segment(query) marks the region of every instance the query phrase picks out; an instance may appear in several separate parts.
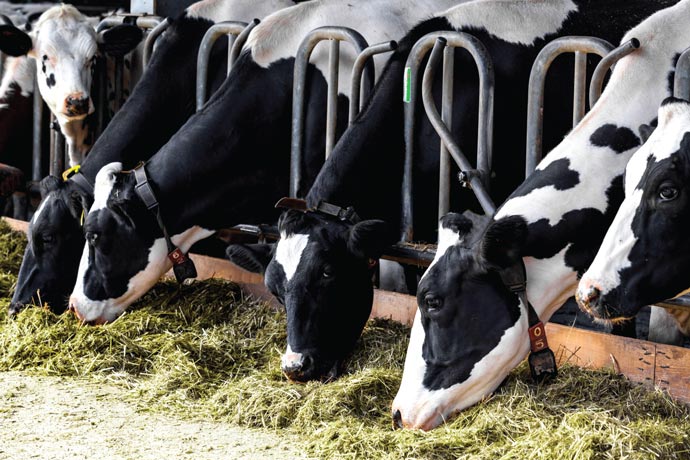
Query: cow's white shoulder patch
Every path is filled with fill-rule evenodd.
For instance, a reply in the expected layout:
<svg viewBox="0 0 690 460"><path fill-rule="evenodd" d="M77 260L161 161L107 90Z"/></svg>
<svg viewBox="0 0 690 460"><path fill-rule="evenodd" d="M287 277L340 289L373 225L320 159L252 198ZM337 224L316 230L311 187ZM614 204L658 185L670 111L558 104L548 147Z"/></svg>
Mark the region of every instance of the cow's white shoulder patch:
<svg viewBox="0 0 690 460"><path fill-rule="evenodd" d="M572 0L554 0L548 1L520 0L474 0L452 8L440 15L446 18L453 27L459 29L467 27L482 28L492 35L507 42L529 45L533 44L536 40L557 32L570 14L577 11L577 7Z"/></svg>
<svg viewBox="0 0 690 460"><path fill-rule="evenodd" d="M105 208L107 204L107 200L111 192L116 180L115 175L123 170L122 162L113 162L102 167L99 171L96 177L94 187L94 201L89 211L94 211Z"/></svg>
<svg viewBox="0 0 690 460"><path fill-rule="evenodd" d="M288 283L295 274L301 259L303 252L309 241L309 234L292 234L288 235L284 232L281 232L281 238L276 246L275 259L283 268Z"/></svg>
<svg viewBox="0 0 690 460"><path fill-rule="evenodd" d="M5 64L5 68L0 85L0 99L9 96L11 91L14 91L13 83L17 85L22 96L27 98L33 93L34 81L36 70L35 64L32 63L29 58L25 56L15 57L7 56Z"/></svg>
<svg viewBox="0 0 690 460"><path fill-rule="evenodd" d="M228 20L249 22L255 18L262 18L274 12L286 7L294 5L293 0L264 0L260 1L252 0L205 0L194 3L187 8L187 16L191 18L207 19L215 23Z"/></svg>

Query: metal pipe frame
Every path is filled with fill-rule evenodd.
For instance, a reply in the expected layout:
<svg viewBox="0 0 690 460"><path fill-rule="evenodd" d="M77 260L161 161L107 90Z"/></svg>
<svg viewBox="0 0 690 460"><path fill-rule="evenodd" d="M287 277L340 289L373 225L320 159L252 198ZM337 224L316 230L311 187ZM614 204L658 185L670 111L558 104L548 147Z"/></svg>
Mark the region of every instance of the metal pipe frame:
<svg viewBox="0 0 690 460"><path fill-rule="evenodd" d="M142 62L143 60L143 66L145 69L149 62L153 52L154 46L156 41L170 25L170 18L166 18L157 24L151 29L146 38L144 48Z"/></svg>
<svg viewBox="0 0 690 460"><path fill-rule="evenodd" d="M229 75L231 70L232 66L239 56L251 32L261 21L255 17L236 37L231 45L229 41L229 49L227 71L227 75ZM230 35L228 38L231 39Z"/></svg>
<svg viewBox="0 0 690 460"><path fill-rule="evenodd" d="M543 110L545 81L548 70L552 62L560 55L566 53L598 54L603 57L613 49L613 45L605 40L591 37L570 36L556 39L546 45L536 57L531 70L528 89L527 129L525 177L529 176L535 169L542 156ZM581 101L584 97L584 85L578 85L576 80L575 91L582 91L582 94L574 94L574 100ZM575 74L577 79L584 69L576 64Z"/></svg>
<svg viewBox="0 0 690 460"><path fill-rule="evenodd" d="M455 50L453 47L443 46L442 102L441 115L444 125L452 127L453 92L454 82L454 74ZM440 142L439 175L438 214L439 219L448 213L450 209L451 158L444 142Z"/></svg>
<svg viewBox="0 0 690 460"><path fill-rule="evenodd" d="M224 21L210 27L205 34L200 45L197 57L196 82L196 110L200 111L206 101L207 93L208 66L212 49L215 43L220 37L228 35L239 36L245 29L249 28L248 24L240 21ZM228 70L232 64L230 58L232 51L230 51L228 63ZM251 24L251 28L258 24L258 20L255 19ZM237 45L238 39L233 45ZM230 50L235 47L229 47Z"/></svg>
<svg viewBox="0 0 690 460"><path fill-rule="evenodd" d="M302 182L302 169L301 160L304 141L303 137L304 117L304 97L309 59L316 45L324 40L341 41L347 41L353 46L358 55L368 48L368 44L362 35L350 28L325 26L315 29L306 36L300 45L295 59L293 83L292 128L290 174L290 197L296 197ZM328 94L328 101L336 101L327 110L328 114L327 121L327 136L326 143L327 147L335 145L335 135L337 123L337 101L338 87L329 83ZM331 53L329 60L330 74L333 75L333 59L339 64L339 58L333 57L333 51L337 48L331 44ZM366 81L365 85L371 85L373 74L373 69L371 74L365 74ZM330 75L328 80L332 80Z"/></svg>
<svg viewBox="0 0 690 460"><path fill-rule="evenodd" d="M491 147L493 107L493 67L489 53L481 42L471 35L459 32L448 33L446 37L437 37L423 76L422 87L422 98L428 118L450 154L462 171L468 172L468 182L484 211L488 215L494 215L496 208L488 193L486 185L488 181L491 164ZM463 48L470 52L477 64L480 76L479 93L479 121L477 153L478 174L471 173L474 169L454 140L451 132L441 118L435 106L432 90L436 69L441 61L445 46L449 46Z"/></svg>
<svg viewBox="0 0 690 460"><path fill-rule="evenodd" d="M595 69L591 79L589 94L590 108L594 107L602 93L603 83L605 77L609 70L613 70L613 66L621 59L636 50L640 47L639 39L633 38L622 44L604 56Z"/></svg>
<svg viewBox="0 0 690 460"><path fill-rule="evenodd" d="M674 86L673 93L674 97L687 100L690 100L690 48L687 48L679 57L676 66L674 80Z"/></svg>
<svg viewBox="0 0 690 460"><path fill-rule="evenodd" d="M471 53L478 65L480 76L486 79L482 87L480 80L480 114L478 130L479 134L477 155L478 161L478 169L487 171L486 180L492 160L493 102L494 98L493 93L494 83L493 66L490 57L481 43L471 35L457 32L446 32L441 31L429 33L416 42L407 58L404 75L404 128L405 154L402 187L401 242L412 242L414 237L413 230L414 213L413 204L413 177L415 124L416 120L415 108L419 97L417 89L421 64L429 52L436 44L437 39L442 38L453 47L465 48Z"/></svg>
<svg viewBox="0 0 690 460"><path fill-rule="evenodd" d="M60 176L64 170L66 149L65 146L65 139L61 132L54 115L52 113L50 119L51 120L50 125L52 131L50 137L51 140L50 145L50 169L49 174L51 175Z"/></svg>
<svg viewBox="0 0 690 460"><path fill-rule="evenodd" d="M32 180L36 182L40 181L43 177L42 172L42 125L44 105L43 99L39 91L38 86L37 76L35 76L34 81L33 106L33 118L32 161Z"/></svg>
<svg viewBox="0 0 690 460"><path fill-rule="evenodd" d="M353 66L351 80L351 92L349 110L349 122L351 125L361 109L362 105L359 101L366 101L372 88L365 86L363 89L361 86L362 74L369 59L376 55L396 50L398 46L396 40L382 43L369 46L357 56ZM373 79L369 79L372 84L368 86L373 86Z"/></svg>

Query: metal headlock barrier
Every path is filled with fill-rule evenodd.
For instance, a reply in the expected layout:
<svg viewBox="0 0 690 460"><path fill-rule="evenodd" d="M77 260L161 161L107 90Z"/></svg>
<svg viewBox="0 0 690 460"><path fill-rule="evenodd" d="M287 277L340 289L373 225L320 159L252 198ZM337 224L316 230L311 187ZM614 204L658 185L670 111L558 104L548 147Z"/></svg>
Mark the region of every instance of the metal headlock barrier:
<svg viewBox="0 0 690 460"><path fill-rule="evenodd" d="M479 109L477 155L477 169L470 167L462 153L452 139L449 131L436 128L442 140L441 145L439 195L439 217L449 212L450 180L450 162L449 153L468 175L467 182L473 184L479 181L485 181L483 191L487 189L492 159L493 114L494 96L494 76L493 65L490 56L481 42L473 36L458 32L433 32L423 37L414 45L406 62L404 81L404 124L405 154L402 190L402 215L401 242L406 243L413 241L413 176L415 109L418 99L417 88L421 64L431 48L439 47L445 51L443 60L442 119L449 124L452 120L454 48L465 48L475 60L480 79L479 92ZM422 83L422 92L431 92L432 79ZM449 144L449 140L457 151L449 151ZM432 64L428 62L427 69ZM435 74L434 68L431 75Z"/></svg>
<svg viewBox="0 0 690 460"><path fill-rule="evenodd" d="M322 41L329 40L329 70L327 78L328 91L327 96L326 140L326 158L330 155L336 140L338 83L340 59L339 54L341 41L349 42L355 49L358 56L353 66L352 79L353 83L349 109L350 123L360 108L359 100L366 100L374 82L374 68L369 59L374 55L395 49L395 42L388 42L370 47L362 35L350 28L325 26L315 29L308 34L301 43L295 60L293 86L292 129L289 196L297 197L302 181L302 154L304 142L303 136L306 81L309 59L316 45ZM364 85L360 83L362 78L366 79Z"/></svg>
<svg viewBox="0 0 690 460"><path fill-rule="evenodd" d="M674 83L673 96L679 98L690 101L690 48L687 48L679 57L676 66L674 77Z"/></svg>
<svg viewBox="0 0 690 460"><path fill-rule="evenodd" d="M221 22L210 27L204 36L200 45L197 58L196 81L196 111L200 111L207 99L207 85L209 60L213 46L218 39L223 36L228 36L228 50L227 75L229 75L233 64L238 56L252 29L260 23L259 19L254 19L250 24L238 21L229 21Z"/></svg>
<svg viewBox="0 0 690 460"><path fill-rule="evenodd" d="M528 96L527 131L525 177L529 176L536 168L542 157L542 149L544 89L547 73L552 62L560 55L566 53L575 53L575 60L573 106L573 127L584 117L585 112L586 76L586 54L597 54L603 58L595 69L590 85L589 96L590 108L595 104L601 93L604 79L607 72L616 61L640 47L639 41L633 39L616 48L605 40L592 37L571 36L556 39L544 47L535 60L530 74Z"/></svg>

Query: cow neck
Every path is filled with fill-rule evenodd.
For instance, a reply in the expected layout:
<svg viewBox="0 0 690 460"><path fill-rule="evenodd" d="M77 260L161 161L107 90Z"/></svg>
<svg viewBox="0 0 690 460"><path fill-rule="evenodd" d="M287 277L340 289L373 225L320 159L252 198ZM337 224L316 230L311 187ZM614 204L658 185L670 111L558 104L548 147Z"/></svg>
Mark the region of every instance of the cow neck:
<svg viewBox="0 0 690 460"><path fill-rule="evenodd" d="M173 23L157 42L156 49L148 66L129 97L111 121L94 145L82 166L82 174L93 183L98 172L103 166L112 162L122 162L126 168L132 167L138 162L147 159L160 149L194 112L195 83L187 76L195 72L196 57L201 39L212 23L206 20L181 18ZM218 64L222 59L223 50L216 50L212 57L209 72L212 77L211 87L217 87L224 78L224 73Z"/></svg>
<svg viewBox="0 0 690 460"><path fill-rule="evenodd" d="M241 223L258 224L275 220L276 214L272 205L288 190L287 176L281 178L280 171L288 171L291 79L277 78L275 74L292 73L292 63L282 61L265 70L254 63L246 53L235 64L232 78L227 80L200 112L196 113L146 165L149 179L155 185L162 212L171 233L175 234L197 225L211 231ZM249 122L246 114L253 114Z"/></svg>

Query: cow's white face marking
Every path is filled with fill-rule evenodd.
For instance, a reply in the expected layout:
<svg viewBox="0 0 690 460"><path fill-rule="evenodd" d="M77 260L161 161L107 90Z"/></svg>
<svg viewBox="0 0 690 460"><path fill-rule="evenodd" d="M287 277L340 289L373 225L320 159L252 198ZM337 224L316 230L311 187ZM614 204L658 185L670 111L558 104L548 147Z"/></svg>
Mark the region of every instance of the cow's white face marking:
<svg viewBox="0 0 690 460"><path fill-rule="evenodd" d="M251 33L244 48L251 50L253 58L258 65L265 67L278 60L294 57L304 37L315 28L328 25L350 27L360 32L370 44L400 39L417 23L443 10L466 0L417 0L413 2L392 2L388 0L370 0L364 3L350 3L337 0L322 0L318 2L306 2L284 9L265 18ZM339 94L350 96L351 80L350 70L356 57L352 47L348 44L342 44L340 52L341 64L338 77ZM324 76L328 76L328 42L321 42L314 50L310 61ZM376 67L377 77L388 57L385 53L374 57Z"/></svg>
<svg viewBox="0 0 690 460"><path fill-rule="evenodd" d="M32 217L31 222L34 225L40 218L40 216L42 212L47 205L48 202L53 198L53 194L49 193L43 201L42 201Z"/></svg>
<svg viewBox="0 0 690 460"><path fill-rule="evenodd" d="M687 104L672 103L659 107L658 118L659 125L646 142L632 157L626 168L625 189L626 196L609 228L594 260L580 282L578 288L578 295L584 299L593 286L605 296L621 284L620 273L626 268L631 266L630 254L638 239L633 232L633 221L642 201L644 190L639 187L650 160L658 162L666 159L679 150L685 133L690 131L690 109Z"/></svg>
<svg viewBox="0 0 690 460"><path fill-rule="evenodd" d="M69 115L67 108L67 97L83 99L89 98L92 77L91 72L92 61L97 51L96 32L85 16L70 5L61 5L49 9L40 17L32 33L33 47L29 54L36 61L39 89L44 100L58 120L83 119L87 114ZM93 104L89 99L88 113L92 113L94 109Z"/></svg>
<svg viewBox="0 0 690 460"><path fill-rule="evenodd" d="M525 312L525 306L520 303L521 316L514 326L506 330L497 346L473 366L469 379L445 389L437 390L430 390L424 387L423 383L426 367L422 352L425 335L419 310L416 313L406 357L401 385L392 405L393 412L400 410L406 428L427 430L432 429L445 421L458 412L475 404L495 390L505 378L509 371L520 363L529 349L528 328Z"/></svg>
<svg viewBox="0 0 690 460"><path fill-rule="evenodd" d="M289 344L288 344L285 352L281 358L281 368L288 368L295 364L301 363L303 359L303 353L295 353L291 348Z"/></svg>
<svg viewBox="0 0 690 460"><path fill-rule="evenodd" d="M423 278L428 273L430 268L434 266L446 252L451 247L461 243L462 240L458 232L454 232L452 229L446 228L439 224L438 235L437 249L433 260L425 272Z"/></svg>
<svg viewBox="0 0 690 460"><path fill-rule="evenodd" d="M455 29L461 29L466 27L483 28L490 34L507 42L530 46L538 39L557 32L570 14L577 11L577 7L572 0L551 0L547 2L527 0L508 1L504 0L474 0L453 8L443 14ZM487 3L491 3L491 9L487 8ZM518 23L524 26L515 27Z"/></svg>
<svg viewBox="0 0 690 460"><path fill-rule="evenodd" d="M129 280L126 292L121 297L102 300L93 300L88 298L84 292L85 275L89 267L89 249L88 244L85 245L79 267L76 284L70 299L70 306L75 309L79 318L86 322L95 322L99 323L112 321L122 314L130 305L146 293L166 272L172 268L172 264L167 256L168 252L164 238L155 239L149 251L147 266L137 273ZM195 242L212 235L216 232L196 226L171 237L173 243L186 254Z"/></svg>
<svg viewBox="0 0 690 460"><path fill-rule="evenodd" d="M281 237L276 246L275 259L283 268L287 283L294 277L301 260L302 254L309 241L309 234L293 234L287 235L282 231Z"/></svg>
<svg viewBox="0 0 690 460"><path fill-rule="evenodd" d="M122 162L112 162L102 167L97 174L94 185L94 201L89 211L94 211L102 209L106 207L108 198L109 198L116 181L116 175L122 171L123 167Z"/></svg>

